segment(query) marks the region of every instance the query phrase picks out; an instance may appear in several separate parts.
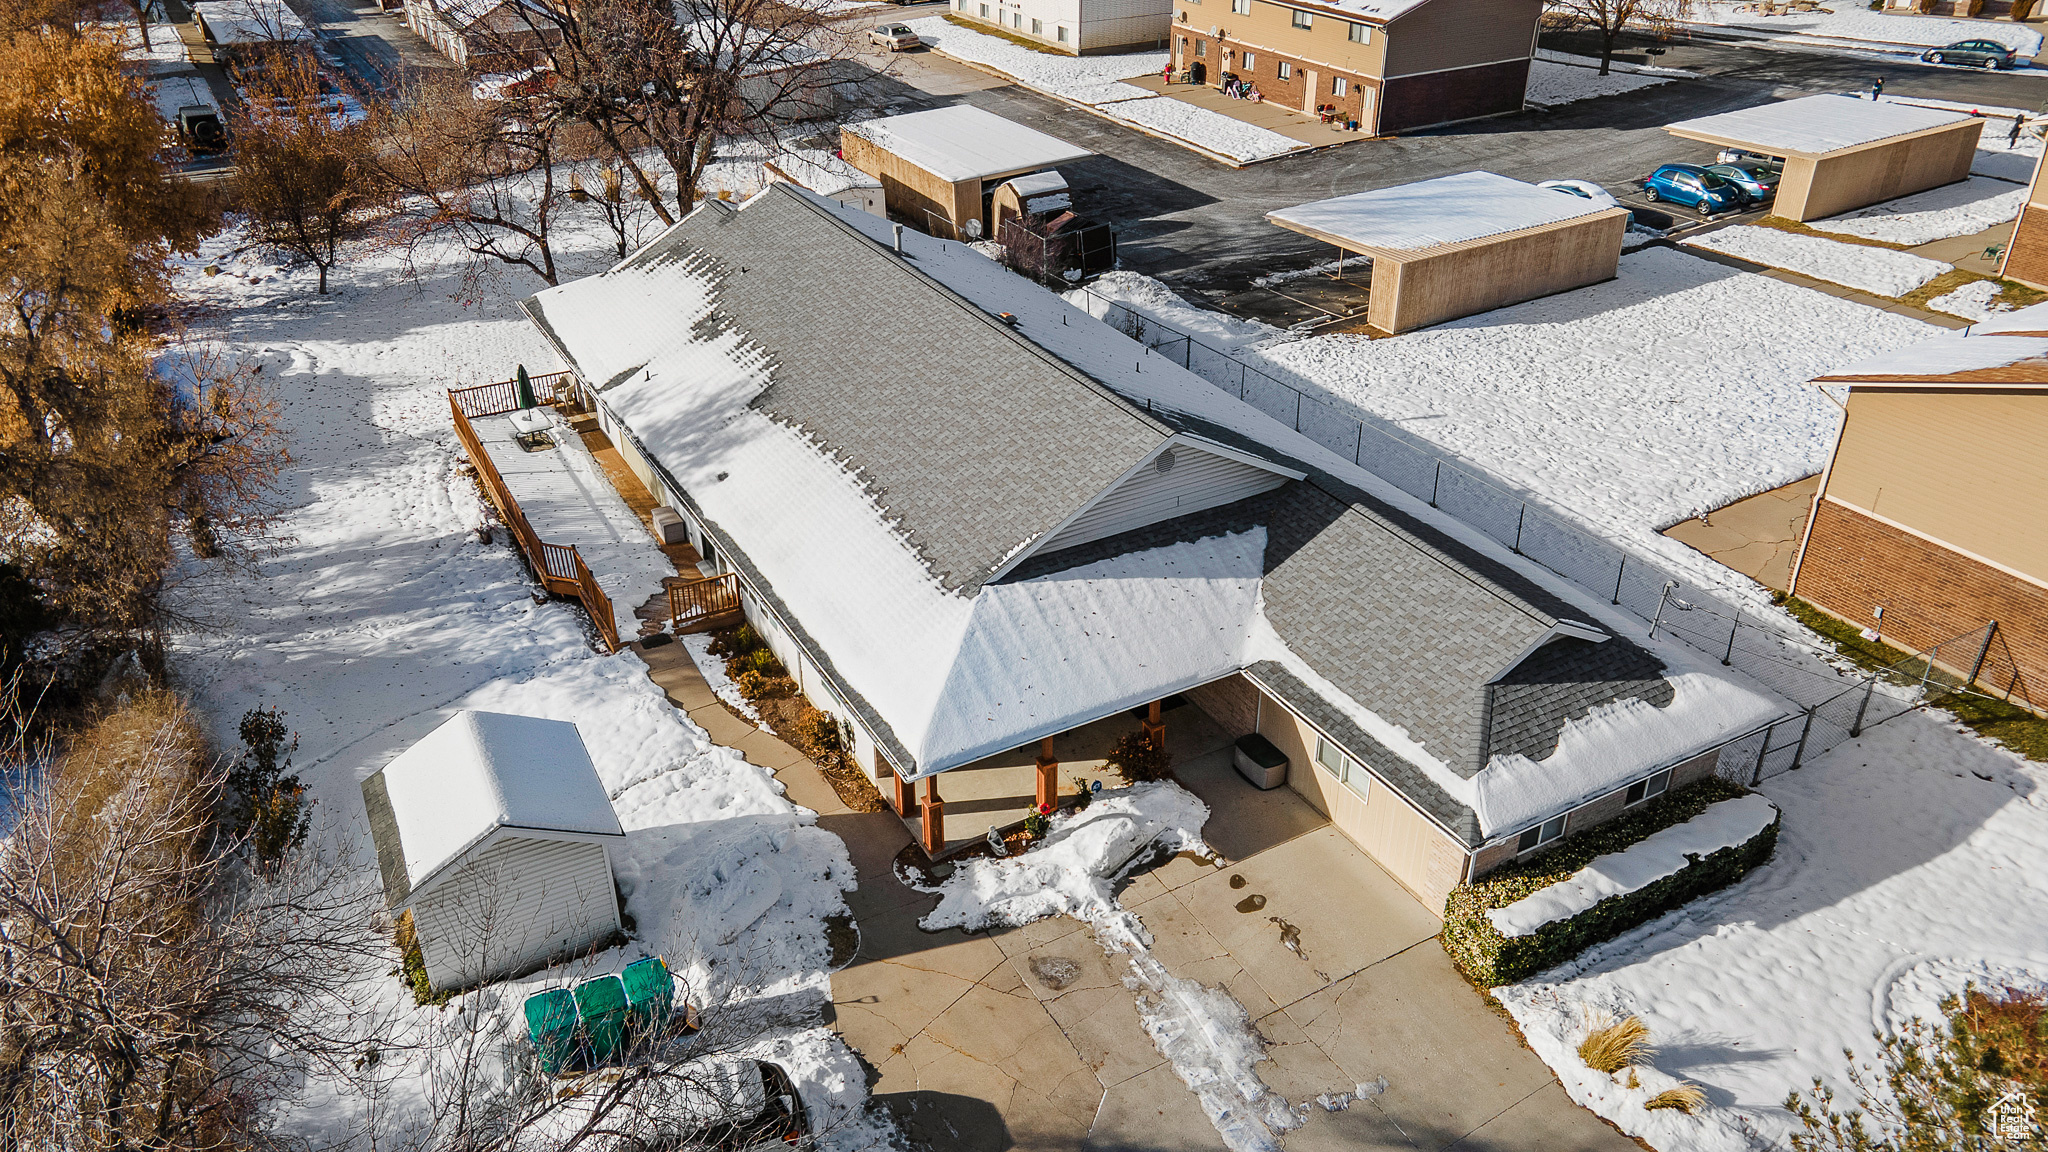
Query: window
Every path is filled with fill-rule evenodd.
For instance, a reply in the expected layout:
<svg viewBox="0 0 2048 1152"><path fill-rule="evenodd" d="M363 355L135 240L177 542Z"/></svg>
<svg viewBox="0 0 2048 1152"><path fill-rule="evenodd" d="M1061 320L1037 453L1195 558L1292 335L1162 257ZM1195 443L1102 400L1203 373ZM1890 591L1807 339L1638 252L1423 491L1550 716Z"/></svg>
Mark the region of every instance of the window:
<svg viewBox="0 0 2048 1152"><path fill-rule="evenodd" d="M1231 10L1233 14L1242 15L1250 15L1251 0L1232 0Z"/></svg>
<svg viewBox="0 0 2048 1152"><path fill-rule="evenodd" d="M1368 25L1361 23L1354 22L1349 24L1348 38L1352 42L1364 44L1370 42L1370 29Z"/></svg>
<svg viewBox="0 0 2048 1152"><path fill-rule="evenodd" d="M1056 29L1056 40L1064 44L1069 38L1069 31L1065 26L1061 26Z"/></svg>
<svg viewBox="0 0 2048 1152"><path fill-rule="evenodd" d="M1256 65L1256 54L1251 52L1243 52L1242 57L1241 66L1244 71L1248 73L1252 71Z"/></svg>
<svg viewBox="0 0 2048 1152"><path fill-rule="evenodd" d="M1517 852L1523 853L1561 837L1564 829L1565 817L1560 815L1524 831L1518 839Z"/></svg>
<svg viewBox="0 0 2048 1152"><path fill-rule="evenodd" d="M1646 779L1630 785L1625 793L1625 806L1631 806L1660 795L1668 789L1670 771L1666 770Z"/></svg>
<svg viewBox="0 0 2048 1152"><path fill-rule="evenodd" d="M1023 18L1020 11L1012 14L1012 27L1021 30L1023 26Z"/></svg>
<svg viewBox="0 0 2048 1152"><path fill-rule="evenodd" d="M1293 28L1306 29L1312 27L1313 15L1303 10L1291 10L1291 21Z"/></svg>
<svg viewBox="0 0 2048 1152"><path fill-rule="evenodd" d="M1277 68L1277 74L1280 79L1288 79L1292 77L1293 69L1292 63L1284 60L1278 63Z"/></svg>
<svg viewBox="0 0 2048 1152"><path fill-rule="evenodd" d="M1043 36L1042 20L1035 18L1031 22L1031 33L1035 36Z"/></svg>
<svg viewBox="0 0 2048 1152"><path fill-rule="evenodd" d="M1340 97L1348 95L1349 81L1346 77L1339 76L1332 79L1332 95Z"/></svg>
<svg viewBox="0 0 2048 1152"><path fill-rule="evenodd" d="M989 6L985 3L979 5L979 15L984 19L989 17L990 13Z"/></svg>
<svg viewBox="0 0 2048 1152"><path fill-rule="evenodd" d="M1335 745L1318 735L1315 756L1316 762L1362 797L1370 797L1371 773Z"/></svg>
<svg viewBox="0 0 2048 1152"><path fill-rule="evenodd" d="M1206 40L1199 40L1195 42L1194 53L1196 57L1206 57Z"/></svg>

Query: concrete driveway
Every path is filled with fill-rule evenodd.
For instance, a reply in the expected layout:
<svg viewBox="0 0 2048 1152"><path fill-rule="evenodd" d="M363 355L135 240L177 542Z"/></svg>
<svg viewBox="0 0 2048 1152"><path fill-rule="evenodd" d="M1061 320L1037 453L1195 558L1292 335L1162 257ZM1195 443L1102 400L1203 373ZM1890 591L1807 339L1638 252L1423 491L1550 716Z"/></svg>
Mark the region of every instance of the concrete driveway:
<svg viewBox="0 0 2048 1152"><path fill-rule="evenodd" d="M1426 1149L1629 1150L1636 1146L1569 1101L1547 1069L1454 971L1435 939L1437 919L1291 790L1255 792L1229 771L1227 736L1192 707L1169 730L1180 777L1213 808L1206 833L1227 862L1220 867L1183 856L1131 879L1119 895L1154 937L1154 953L1174 974L1230 990L1271 1047L1258 1069L1269 1085L1295 1103L1385 1079L1385 1092L1332 1114L1310 1105L1308 1124L1285 1138L1289 1149ZM1224 1145L1198 1103L1141 1028L1122 959L1105 954L1087 925L1063 917L996 932L922 932L915 923L936 901L896 881L890 866L910 838L893 815L842 811L822 813L820 824L846 838L861 874L850 899L863 937L858 957L832 979L837 1028L874 1068L873 1095L933 1149L1220 1149Z"/></svg>

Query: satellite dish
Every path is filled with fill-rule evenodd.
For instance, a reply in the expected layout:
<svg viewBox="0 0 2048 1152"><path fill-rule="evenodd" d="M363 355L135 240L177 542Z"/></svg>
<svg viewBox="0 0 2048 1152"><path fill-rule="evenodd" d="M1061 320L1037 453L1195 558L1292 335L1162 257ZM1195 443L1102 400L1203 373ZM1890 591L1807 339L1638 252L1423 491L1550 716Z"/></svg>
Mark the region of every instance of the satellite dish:
<svg viewBox="0 0 2048 1152"><path fill-rule="evenodd" d="M982 222L978 219L971 219L965 222L962 232L969 241L977 240L981 237L983 230Z"/></svg>

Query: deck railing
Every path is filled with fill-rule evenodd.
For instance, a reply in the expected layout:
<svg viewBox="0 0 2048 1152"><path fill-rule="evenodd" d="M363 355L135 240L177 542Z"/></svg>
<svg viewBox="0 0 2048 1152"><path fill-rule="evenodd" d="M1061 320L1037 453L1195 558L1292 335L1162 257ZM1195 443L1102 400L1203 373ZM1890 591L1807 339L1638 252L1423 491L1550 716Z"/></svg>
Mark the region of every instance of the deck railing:
<svg viewBox="0 0 2048 1152"><path fill-rule="evenodd" d="M450 400L465 416L472 420L516 410L520 407L515 380L507 380L449 391ZM574 400L573 374L565 371L528 377L535 396L542 405Z"/></svg>
<svg viewBox="0 0 2048 1152"><path fill-rule="evenodd" d="M670 586L668 592L672 629L677 635L696 629L720 617L740 611L741 607L736 576L730 572L716 577Z"/></svg>
<svg viewBox="0 0 2048 1152"><path fill-rule="evenodd" d="M516 387L511 380L449 392L452 422L468 456L483 481L484 490L545 588L550 593L577 597L585 607L609 651L616 652L620 646L612 603L575 547L546 543L538 537L502 478L471 423L472 417L488 416L517 408ZM542 394L543 380L549 381L549 395L554 395L553 377L532 378L537 397ZM505 397L510 399L503 408L492 407Z"/></svg>

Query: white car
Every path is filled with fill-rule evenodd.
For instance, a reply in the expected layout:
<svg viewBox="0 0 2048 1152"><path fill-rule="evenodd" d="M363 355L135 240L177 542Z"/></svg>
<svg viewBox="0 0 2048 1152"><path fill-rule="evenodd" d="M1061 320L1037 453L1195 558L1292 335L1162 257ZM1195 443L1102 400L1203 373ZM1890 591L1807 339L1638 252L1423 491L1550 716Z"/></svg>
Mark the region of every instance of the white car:
<svg viewBox="0 0 2048 1152"><path fill-rule="evenodd" d="M869 33L870 42L893 53L922 46L920 37L903 23L886 23L872 28Z"/></svg>
<svg viewBox="0 0 2048 1152"><path fill-rule="evenodd" d="M1603 207L1622 207L1615 197L1599 185L1589 181L1570 179L1546 181L1539 183L1538 187L1555 191L1589 200Z"/></svg>

